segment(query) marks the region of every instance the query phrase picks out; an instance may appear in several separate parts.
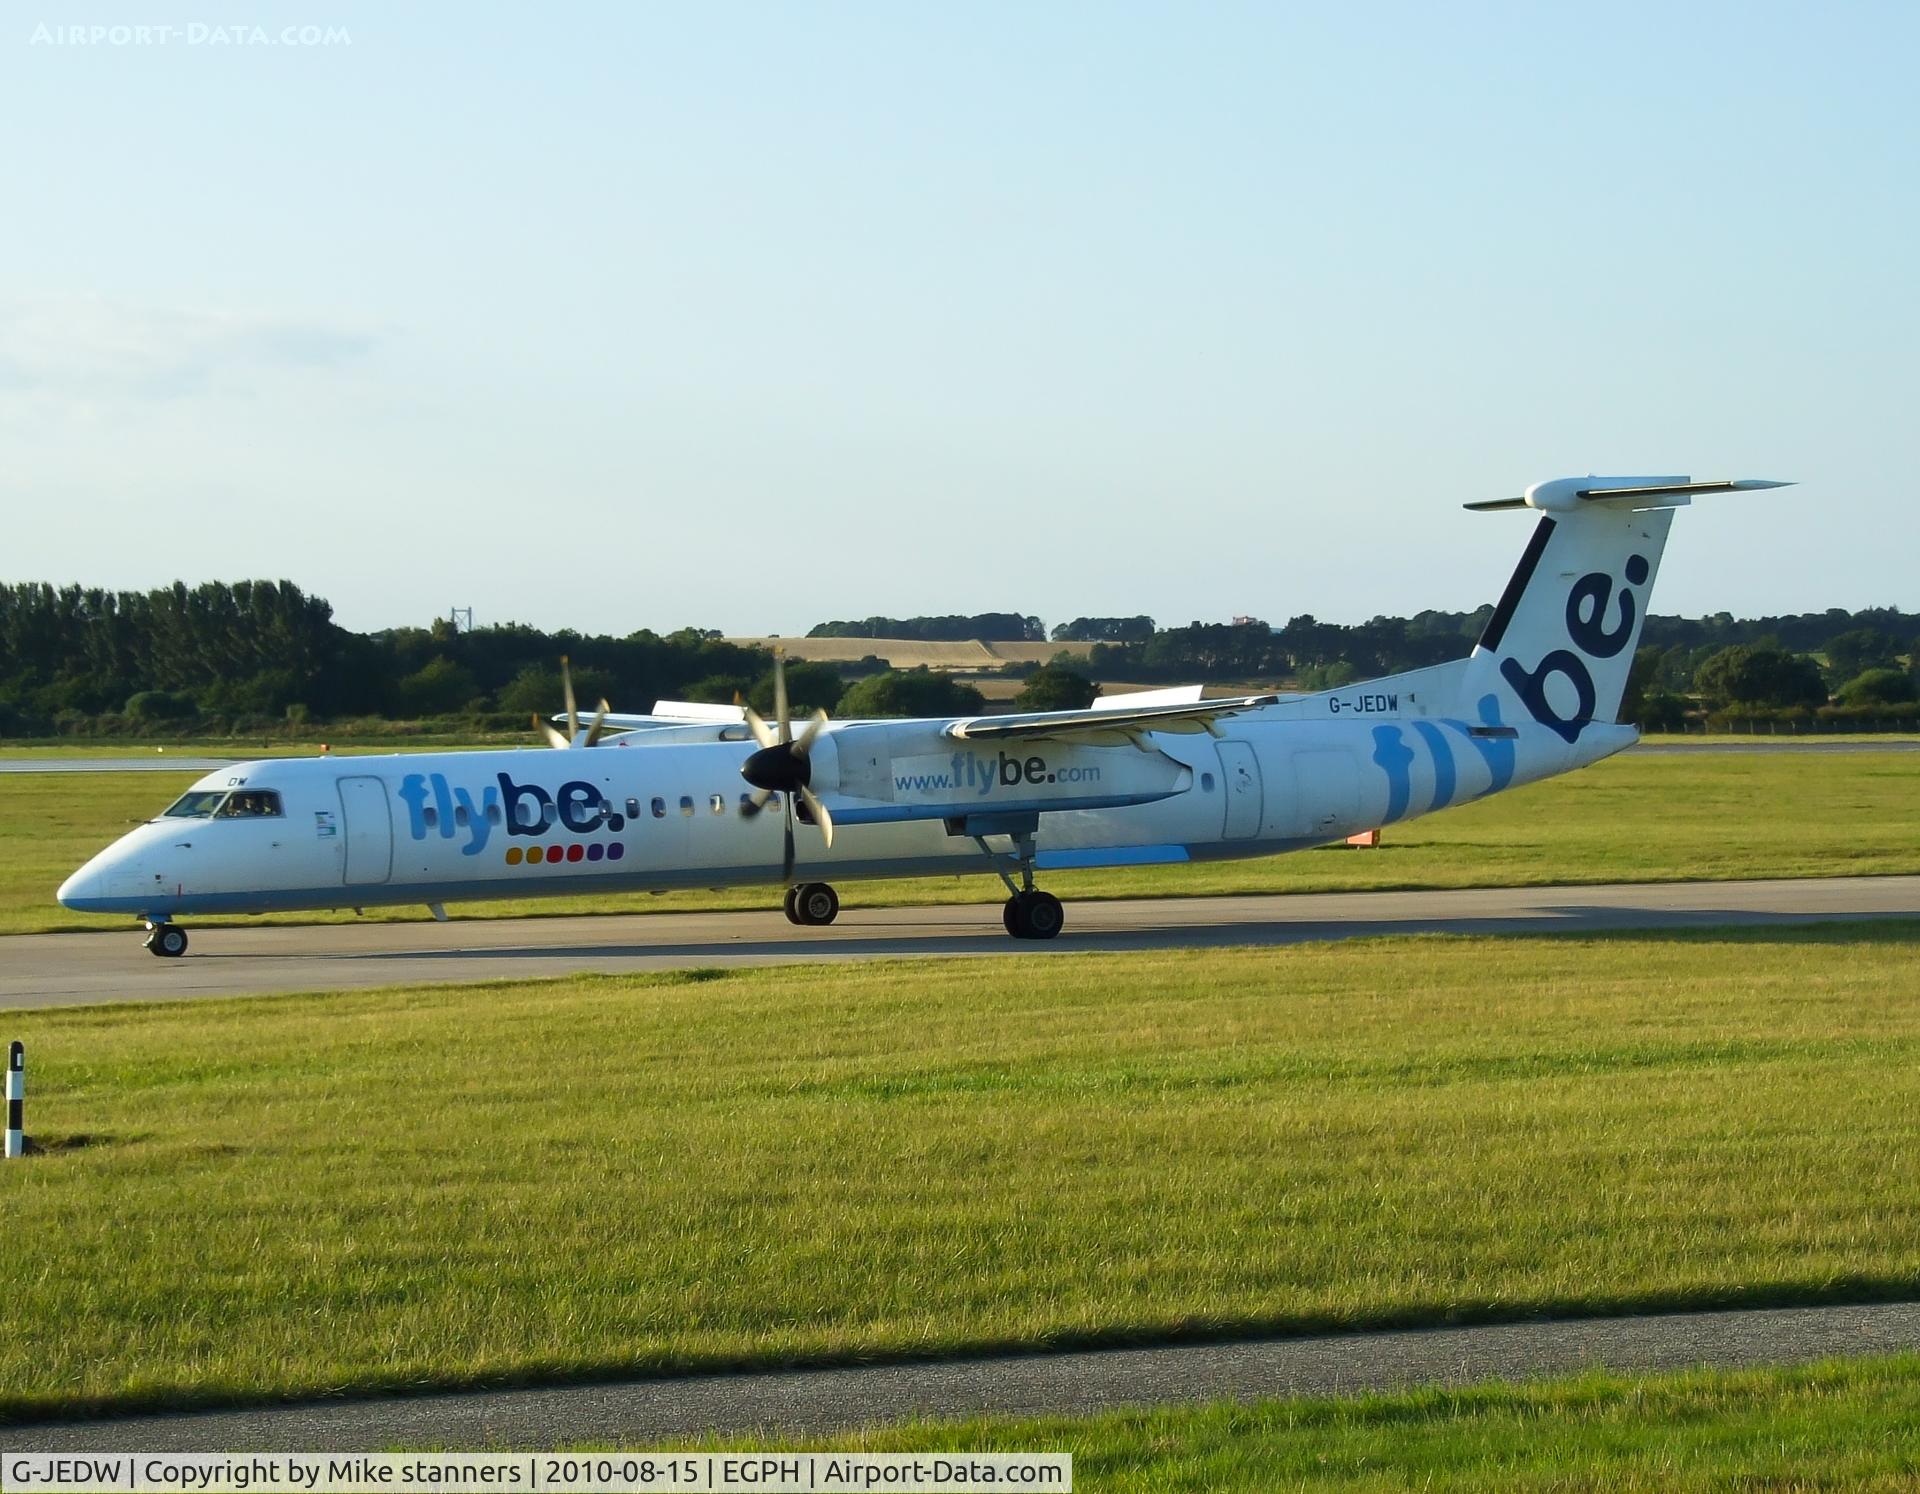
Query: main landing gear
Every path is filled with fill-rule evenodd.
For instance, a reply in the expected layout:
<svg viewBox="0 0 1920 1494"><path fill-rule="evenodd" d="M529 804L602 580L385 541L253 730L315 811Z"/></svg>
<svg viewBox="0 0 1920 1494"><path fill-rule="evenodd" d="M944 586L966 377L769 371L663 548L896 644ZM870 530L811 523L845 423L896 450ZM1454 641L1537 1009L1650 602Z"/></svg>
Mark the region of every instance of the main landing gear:
<svg viewBox="0 0 1920 1494"><path fill-rule="evenodd" d="M1016 938L1042 940L1054 938L1063 926L1064 912L1061 902L1050 893L1030 888L1011 895L1003 907L1003 922L1008 934Z"/></svg>
<svg viewBox="0 0 1920 1494"><path fill-rule="evenodd" d="M144 944L151 954L159 957L176 958L182 956L188 948L188 937L185 930L169 922L149 922L147 926L150 932Z"/></svg>
<svg viewBox="0 0 1920 1494"><path fill-rule="evenodd" d="M1050 940L1059 934L1064 922L1064 909L1058 898L1034 887L1033 868L1035 848L1032 830L1012 832L1020 880L1018 886L1008 874L1003 858L988 847L983 836L973 837L1011 893L1003 908L1003 924L1008 934L1017 939Z"/></svg>
<svg viewBox="0 0 1920 1494"><path fill-rule="evenodd" d="M833 923L839 910L839 899L834 889L826 883L805 883L789 888L785 894L784 911L789 922L804 926L824 926Z"/></svg>

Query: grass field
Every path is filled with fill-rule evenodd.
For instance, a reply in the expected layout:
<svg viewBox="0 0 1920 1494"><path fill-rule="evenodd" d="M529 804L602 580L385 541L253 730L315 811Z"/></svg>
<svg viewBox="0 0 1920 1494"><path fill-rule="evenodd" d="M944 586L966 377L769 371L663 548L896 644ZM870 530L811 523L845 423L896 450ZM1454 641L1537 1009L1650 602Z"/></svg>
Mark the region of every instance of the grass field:
<svg viewBox="0 0 1920 1494"><path fill-rule="evenodd" d="M873 1452L1062 1451L1074 1454L1076 1487L1094 1494L1158 1491L1256 1491L1296 1489L1348 1494L1381 1490L1686 1491L1740 1489L1912 1490L1920 1480L1920 1357L1905 1354L1782 1369L1627 1376L1599 1374L1519 1385L1117 1413L1085 1418L1001 1419L899 1427L787 1445ZM767 1448L760 1437L722 1446Z"/></svg>
<svg viewBox="0 0 1920 1494"><path fill-rule="evenodd" d="M1269 892L1920 872L1920 754L1862 752L1802 758L1785 755L1625 755L1577 773L1389 829L1384 847L1369 852L1338 849L1238 862L1048 874L1045 885L1064 899ZM69 913L52 900L59 882L92 853L178 795L194 775L132 774L0 775L0 932L125 927L125 920ZM455 905L455 917L730 907L774 909L778 897L763 889L488 902ZM847 884L841 891L848 907L999 901L1005 892L985 871L971 877ZM367 916L418 920L424 912L412 905ZM288 915L289 922L354 918L349 913Z"/></svg>
<svg viewBox="0 0 1920 1494"><path fill-rule="evenodd" d="M1652 1307L1902 1297L1920 1287L1920 1013L1914 971L1920 922L1606 939L1393 939L1267 951L902 962L9 1014L31 1057L30 1130L49 1150L0 1172L1 1258L0 1413L246 1399L339 1388L501 1382L721 1366Z"/></svg>

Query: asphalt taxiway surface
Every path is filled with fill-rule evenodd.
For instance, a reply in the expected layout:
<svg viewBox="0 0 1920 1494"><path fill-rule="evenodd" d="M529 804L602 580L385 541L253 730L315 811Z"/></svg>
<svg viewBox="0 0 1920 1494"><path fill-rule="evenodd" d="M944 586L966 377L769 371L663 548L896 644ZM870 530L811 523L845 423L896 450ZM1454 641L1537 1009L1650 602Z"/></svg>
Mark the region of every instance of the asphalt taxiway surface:
<svg viewBox="0 0 1920 1494"><path fill-rule="evenodd" d="M557 976L938 955L985 956L1295 944L1307 941L1409 933L1519 934L1689 928L1920 916L1920 876L1179 898L1070 903L1065 933L1047 944L1012 940L1002 930L999 904L844 910L837 924L820 929L789 926L778 911L667 913L431 922L249 927L190 929L191 947L184 959L158 959L144 952L139 931L0 937L0 1009Z"/></svg>
<svg viewBox="0 0 1920 1494"><path fill-rule="evenodd" d="M1920 1348L1920 1304L1875 1304L1570 1320L799 1371L703 1376L502 1391L320 1401L240 1410L0 1427L0 1451L346 1451L382 1448L557 1448L594 1442L624 1447L715 1432L809 1435L918 1417L947 1419L983 1415L1082 1415L1116 1408L1330 1394L1568 1374L1602 1366L1616 1371L1777 1364Z"/></svg>

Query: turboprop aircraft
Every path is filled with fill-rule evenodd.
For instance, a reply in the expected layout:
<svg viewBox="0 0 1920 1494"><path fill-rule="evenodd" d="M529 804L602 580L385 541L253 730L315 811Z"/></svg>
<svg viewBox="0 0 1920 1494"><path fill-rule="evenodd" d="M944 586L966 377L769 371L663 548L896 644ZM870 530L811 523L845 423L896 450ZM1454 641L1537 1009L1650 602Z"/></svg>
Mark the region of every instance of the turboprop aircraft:
<svg viewBox="0 0 1920 1494"><path fill-rule="evenodd" d="M1102 698L1089 710L918 720L792 721L778 658L773 722L746 708L660 702L649 716L598 715L583 727L568 684L566 732L544 727L559 753L519 750L256 761L211 772L169 808L92 858L58 889L67 908L142 918L153 954L183 955L188 916L422 903L439 919L451 900L764 884L786 888L785 915L796 924L830 924L839 908L832 882L992 871L1008 886L1002 922L1014 938L1052 939L1063 926L1061 903L1034 883L1047 870L1251 857L1311 847L1592 764L1632 744L1639 733L1615 719L1673 513L1697 495L1785 486L1771 481L1592 476L1539 482L1519 497L1467 504L1473 510L1531 509L1540 515L1518 565L1469 657L1323 693L1205 699L1199 686Z"/></svg>

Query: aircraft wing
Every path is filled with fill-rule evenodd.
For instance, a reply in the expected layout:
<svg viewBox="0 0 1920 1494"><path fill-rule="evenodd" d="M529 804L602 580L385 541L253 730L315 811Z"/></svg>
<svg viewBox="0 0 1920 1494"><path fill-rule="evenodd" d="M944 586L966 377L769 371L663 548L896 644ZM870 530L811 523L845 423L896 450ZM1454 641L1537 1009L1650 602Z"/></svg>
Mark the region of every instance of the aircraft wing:
<svg viewBox="0 0 1920 1494"><path fill-rule="evenodd" d="M1219 736L1215 723L1221 718L1279 702L1278 693L1183 703L1153 704L1124 708L1032 713L969 718L953 722L944 729L948 737L971 741L1044 738L1067 741L1105 743L1134 741L1147 732L1193 733L1203 731Z"/></svg>

